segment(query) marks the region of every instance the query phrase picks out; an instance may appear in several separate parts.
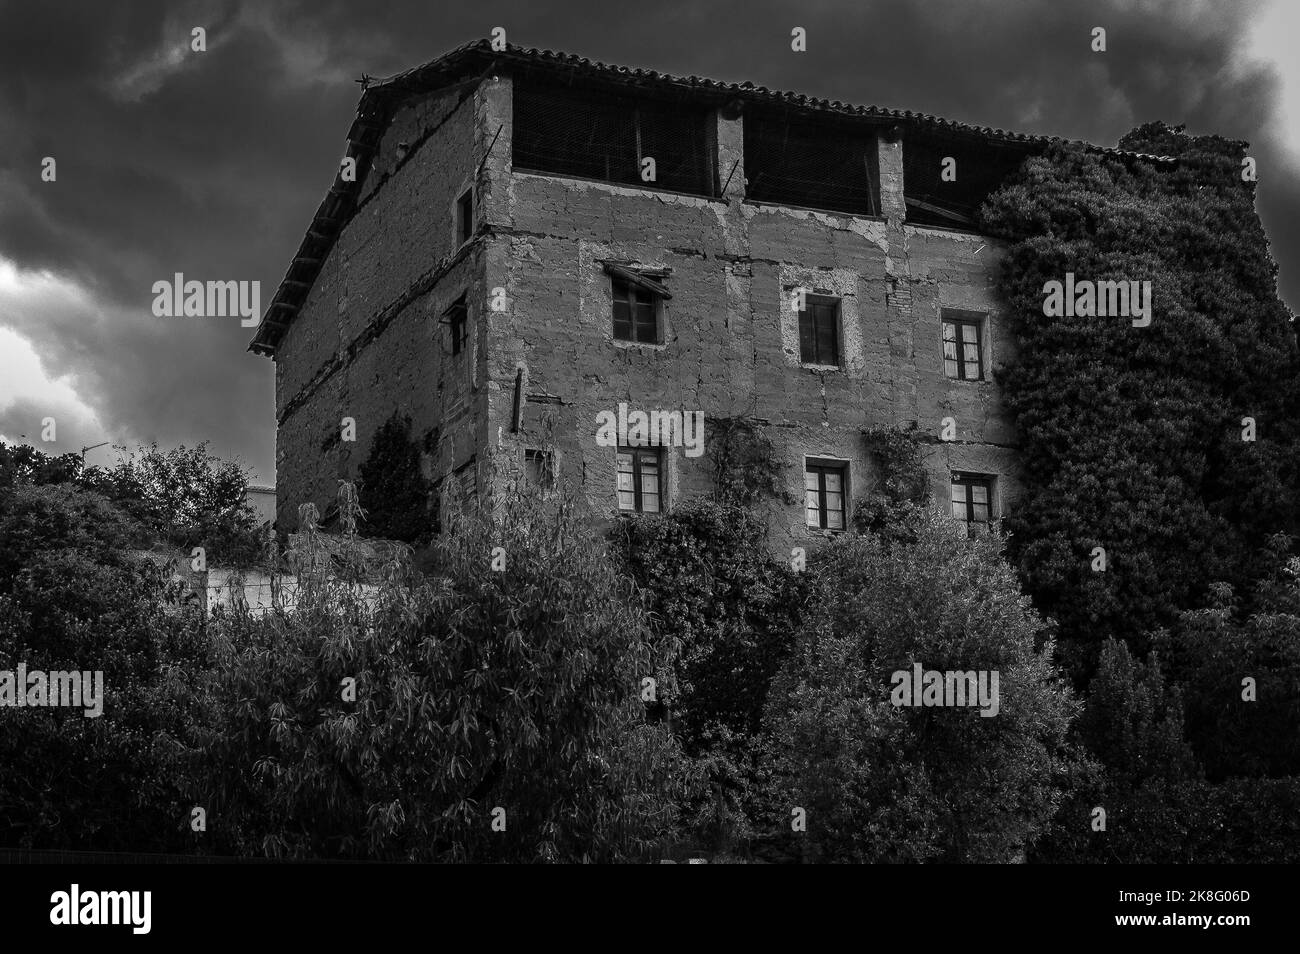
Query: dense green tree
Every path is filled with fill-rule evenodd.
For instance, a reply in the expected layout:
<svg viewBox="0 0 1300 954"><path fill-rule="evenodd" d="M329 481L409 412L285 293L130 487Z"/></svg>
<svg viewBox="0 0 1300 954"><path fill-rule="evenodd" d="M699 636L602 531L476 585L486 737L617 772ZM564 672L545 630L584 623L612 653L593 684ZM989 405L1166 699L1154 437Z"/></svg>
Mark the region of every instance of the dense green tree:
<svg viewBox="0 0 1300 954"><path fill-rule="evenodd" d="M1187 739L1204 765L1207 777L1215 783L1229 777L1261 777L1300 776L1300 559L1286 557L1287 542L1280 537L1273 542L1274 564L1272 572L1239 600L1225 583L1215 588L1213 606L1183 612L1157 642L1168 658L1170 675L1182 687L1187 717Z"/></svg>
<svg viewBox="0 0 1300 954"><path fill-rule="evenodd" d="M765 718L770 768L781 808L773 822L788 830L794 806L807 811L806 844L815 859L843 861L1009 861L1049 822L1062 798L1060 782L1074 761L1065 736L1076 705L1051 663L1052 645L1046 625L1023 595L995 536L970 537L938 508L915 513L909 537L841 536L822 550L810 572L811 595L794 648L772 683ZM998 714L985 718L977 708L898 706L892 701L894 671L911 673L915 662L926 670L998 672Z"/></svg>
<svg viewBox="0 0 1300 954"><path fill-rule="evenodd" d="M206 441L193 448L182 446L164 452L153 443L130 451L120 446L118 462L108 468L86 467L78 455L68 454L52 457L30 446L0 444L0 506L7 487L63 485L97 493L152 534L155 539L177 547L204 546L211 561L244 564L256 561L263 545L255 514L247 501L248 471L236 462L224 461L209 452Z"/></svg>
<svg viewBox="0 0 1300 954"><path fill-rule="evenodd" d="M419 449L411 437L411 419L407 416L399 417L394 413L377 431L367 457L360 467L360 491L367 501L364 517L359 526L364 535L411 543L427 542L434 529L434 515L430 508L431 486L421 470Z"/></svg>
<svg viewBox="0 0 1300 954"><path fill-rule="evenodd" d="M14 672L23 664L28 672L102 671L102 715L87 718L83 709L52 707L0 707L0 844L16 847L124 850L176 850L192 845L187 825L193 791L189 783L197 754L194 727L205 722L207 656L196 619L164 612L178 595L164 568L129 553L145 531L101 496L63 484L15 486L0 495L0 671Z"/></svg>
<svg viewBox="0 0 1300 954"><path fill-rule="evenodd" d="M687 781L686 764L666 727L645 720L645 679L667 682L666 654L653 642L642 603L569 500L499 501L495 514L473 510L436 541L428 580L413 572L408 555L400 553L383 568L381 581L370 591L357 582L304 574L296 612L257 619L235 615L223 627L223 696L235 700L213 752L211 801L239 850L273 855L476 861L613 860L643 857L673 831L676 800ZM355 701L345 697L345 680L355 680Z"/></svg>
<svg viewBox="0 0 1300 954"><path fill-rule="evenodd" d="M758 733L769 684L788 648L803 605L802 576L770 555L761 518L742 506L692 499L662 516L646 516L620 521L613 535L616 549L633 580L646 592L656 631L665 639L676 641L676 692L663 699L672 712L674 728L690 752L697 752L718 728L746 735Z"/></svg>
<svg viewBox="0 0 1300 954"><path fill-rule="evenodd" d="M1220 721L1202 740L1215 755L1219 738L1244 743L1248 752L1236 765L1252 768L1251 754L1269 743L1254 734L1234 733L1234 721L1251 717L1225 712L1215 685L1221 677L1234 678L1219 656L1196 657L1208 665L1202 683L1190 682L1186 692L1169 680L1165 671L1178 668L1164 663L1154 653L1144 662L1133 657L1124 643L1109 639L1103 644L1083 714L1076 722L1077 736L1094 761L1071 780L1072 795L1034 846L1031 861L1079 863L1293 863L1300 859L1300 778L1230 778L1217 784L1205 779L1188 735L1184 712L1211 709ZM1200 627L1219 610L1192 613L1181 625ZM1179 655L1210 648L1199 645L1174 647ZM1276 743L1284 749L1294 743L1284 738ZM1263 680L1273 689L1279 688L1277 680ZM1196 698L1203 689L1210 689L1205 699Z"/></svg>
<svg viewBox="0 0 1300 954"><path fill-rule="evenodd" d="M70 453L51 457L29 445L15 445L0 441L0 490L23 484L43 484L76 482L85 469L79 455Z"/></svg>
<svg viewBox="0 0 1300 954"><path fill-rule="evenodd" d="M249 482L247 469L237 462L221 460L210 452L206 441L192 448L182 445L164 452L154 443L131 451L121 448L119 461L101 477L93 474L87 477L98 482L112 499L155 530L167 543L186 549L203 545L210 562L247 565L257 561L264 542L257 530L257 517L247 499Z"/></svg>
<svg viewBox="0 0 1300 954"><path fill-rule="evenodd" d="M658 700L671 717L672 728L709 786L691 808L691 829L708 848L725 850L754 834L750 820L760 810L754 802L762 796L760 754L755 747L771 680L790 647L805 599L804 576L771 555L762 518L727 494L723 503L693 499L665 514L636 516L618 522L612 536L623 567L646 597L656 638L672 649L673 682Z"/></svg>

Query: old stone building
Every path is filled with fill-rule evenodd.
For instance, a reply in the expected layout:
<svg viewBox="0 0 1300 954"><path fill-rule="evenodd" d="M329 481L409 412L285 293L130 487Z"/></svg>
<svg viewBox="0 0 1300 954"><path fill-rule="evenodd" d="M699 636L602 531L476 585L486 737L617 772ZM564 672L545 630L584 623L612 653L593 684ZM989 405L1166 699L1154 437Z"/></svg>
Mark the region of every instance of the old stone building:
<svg viewBox="0 0 1300 954"><path fill-rule="evenodd" d="M621 448L598 438L601 415L655 410L702 414L710 437L718 421L744 418L772 444L778 491L762 501L775 550L801 545L843 526L873 479L863 430L874 425L915 425L922 434L932 489L964 519L981 522L1013 508L1017 491L1015 434L999 402L995 373L1010 352L993 287L1001 249L971 229L974 210L989 191L1045 140L898 111L821 101L755 87L597 64L571 55L515 48L495 50L483 40L364 90L340 170L249 348L276 360L278 516L285 530L305 500L326 508L341 476L354 480L376 430L394 411L411 415L429 478L482 496L515 479L559 480L579 489L596 515L664 508L713 488L715 458L706 439L701 457L682 446ZM355 420L355 440L341 440L343 419Z"/></svg>

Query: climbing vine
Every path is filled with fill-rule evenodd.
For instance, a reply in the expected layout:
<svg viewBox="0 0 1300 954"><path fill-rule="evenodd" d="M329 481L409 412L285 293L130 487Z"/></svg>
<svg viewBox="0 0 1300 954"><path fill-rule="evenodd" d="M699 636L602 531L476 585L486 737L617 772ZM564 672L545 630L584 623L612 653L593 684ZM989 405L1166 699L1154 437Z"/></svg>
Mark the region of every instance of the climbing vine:
<svg viewBox="0 0 1300 954"><path fill-rule="evenodd" d="M1125 151L1177 157L1175 163L1100 154L1063 144L1027 161L1018 177L991 196L981 211L981 231L1009 242L998 284L1018 356L999 372L1000 391L1018 429L1025 493L1005 517L1010 554L1040 608L1062 622L1062 636L1096 646L1109 635L1127 639L1171 620L1180 609L1202 604L1213 581L1241 582L1256 575L1268 533L1297 529L1297 464L1300 460L1300 370L1294 325L1276 290L1276 267L1254 205L1254 185L1243 173L1243 144L1153 123L1134 130L1119 142ZM1045 285L1069 274L1082 281L1150 282L1150 320L1143 327L1123 316L1049 314L1044 304Z"/></svg>
<svg viewBox="0 0 1300 954"><path fill-rule="evenodd" d="M751 505L764 497L785 498L782 476L783 467L777 458L773 443L752 419L742 417L712 418L706 422L706 441L713 468L714 497L717 502L744 505Z"/></svg>
<svg viewBox="0 0 1300 954"><path fill-rule="evenodd" d="M872 466L874 479L855 510L854 525L859 532L883 534L905 522L916 510L927 505L930 493L929 478L925 469L919 442L920 432L916 424L905 427L877 425L863 430L863 436Z"/></svg>

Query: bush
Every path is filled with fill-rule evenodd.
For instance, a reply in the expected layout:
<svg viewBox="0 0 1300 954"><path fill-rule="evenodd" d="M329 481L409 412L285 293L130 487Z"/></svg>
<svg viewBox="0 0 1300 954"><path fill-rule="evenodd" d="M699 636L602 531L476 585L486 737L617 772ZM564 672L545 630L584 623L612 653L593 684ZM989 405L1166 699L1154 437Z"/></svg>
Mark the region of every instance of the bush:
<svg viewBox="0 0 1300 954"><path fill-rule="evenodd" d="M757 754L754 749L771 680L788 651L805 602L804 576L769 555L763 521L743 505L691 499L665 515L631 517L616 524L612 539L624 569L645 594L657 640L677 649L672 660L675 688L659 696L671 716L673 729L710 789L689 807L694 836L712 849L724 849L753 835L751 820L759 792Z"/></svg>
<svg viewBox="0 0 1300 954"><path fill-rule="evenodd" d="M666 654L651 638L645 610L568 500L545 507L517 499L501 502L498 515L475 511L455 522L432 549L433 581L415 575L406 552L388 564L376 589L307 575L296 614L255 620L237 615L225 625L226 697L239 700L220 735L212 799L241 848L277 856L479 861L608 861L647 857L673 832L675 802L690 778L669 731L644 719L643 679L667 681ZM505 570L490 569L496 547L504 551ZM355 703L342 697L346 679L355 679Z"/></svg>
<svg viewBox="0 0 1300 954"><path fill-rule="evenodd" d="M411 437L411 419L394 414L377 431L367 457L359 471L360 482L359 491L368 502L361 526L365 535L416 544L426 542L434 532L434 517L430 507L431 486L421 470L419 449Z"/></svg>
<svg viewBox="0 0 1300 954"><path fill-rule="evenodd" d="M789 831L794 806L807 812L806 848L813 859L835 861L1008 861L1049 822L1062 797L1060 778L1075 765L1065 737L1075 706L1051 663L1052 644L1046 626L1023 595L995 537L971 538L938 508L918 514L913 541L866 536L840 537L821 551L811 572L809 605L794 649L773 682L764 719L778 815L770 821ZM970 709L897 707L891 703L891 673L911 670L914 662L929 670L998 671L1001 707L994 718Z"/></svg>
<svg viewBox="0 0 1300 954"><path fill-rule="evenodd" d="M1285 559L1285 540L1275 541L1272 573L1249 590L1243 600L1235 599L1231 587L1225 584L1216 589L1215 605L1205 609L1185 611L1157 641L1169 658L1171 675L1182 687L1187 711L1187 736L1212 782L1236 776L1279 777L1300 775L1300 558ZM1243 679L1253 679L1254 700L1243 699Z"/></svg>
<svg viewBox="0 0 1300 954"><path fill-rule="evenodd" d="M138 540L140 528L98 495L58 485L14 487L0 499L0 670L13 671L23 662L29 671L103 671L103 714L89 719L80 708L0 708L0 843L17 847L116 850L178 850L193 844L187 825L194 794L191 782L199 754L196 728L208 721L205 681L210 665L196 620L169 616L163 610L177 595L164 571L149 561L130 558L122 549Z"/></svg>
<svg viewBox="0 0 1300 954"><path fill-rule="evenodd" d="M1216 785L1205 780L1184 735L1181 691L1167 682L1154 655L1145 663L1134 659L1124 644L1111 640L1104 644L1083 715L1077 722L1079 737L1103 768L1079 775L1073 786L1074 794L1032 850L1031 861L1073 863L1286 863L1300 859L1300 828L1295 810L1300 802L1300 778L1269 779L1233 778ZM1105 809L1105 830L1096 830L1095 809Z"/></svg>

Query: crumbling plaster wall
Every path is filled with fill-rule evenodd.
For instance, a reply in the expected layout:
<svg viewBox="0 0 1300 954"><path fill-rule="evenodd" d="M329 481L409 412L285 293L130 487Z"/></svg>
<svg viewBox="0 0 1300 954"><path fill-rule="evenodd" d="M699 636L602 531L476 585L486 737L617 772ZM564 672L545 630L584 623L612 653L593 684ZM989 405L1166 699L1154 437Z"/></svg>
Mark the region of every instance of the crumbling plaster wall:
<svg viewBox="0 0 1300 954"><path fill-rule="evenodd" d="M615 513L615 449L596 445L597 414L626 402L630 408L700 410L708 418L743 416L758 420L774 445L785 493L763 504L775 551L806 544L824 535L805 526L802 491L805 456L845 460L850 464L849 512L866 491L872 473L861 431L871 425L915 422L932 440L925 455L936 500L947 502L949 468L995 474L1003 508L1016 497L1014 435L993 383L952 382L943 375L940 308L951 307L988 312L986 353L995 367L1007 354L993 283L1001 251L987 238L903 224L902 142L881 137L882 217L862 218L742 202L743 165L737 165L742 122L718 119L719 182L733 175L724 199L712 200L596 182L511 172L508 149L494 151L487 164L494 191L489 216L496 227L486 260L486 286L506 289L508 309L489 315L489 426L498 480L517 479L525 447L554 446L560 478L580 488L592 510L603 517ZM607 259L664 270L672 298L665 304L663 345L635 345L613 341ZM793 291L801 286L842 298L842 368L830 370L800 366ZM665 453L667 503L712 490L710 457L690 458L675 447ZM487 92L500 117L509 117L510 80L502 78ZM523 427L513 434L514 388L519 370L524 377ZM957 422L957 441L939 443L943 417Z"/></svg>
<svg viewBox="0 0 1300 954"><path fill-rule="evenodd" d="M931 440L925 454L936 499L946 500L949 469L996 474L1003 510L1016 496L1014 435L993 383L956 382L943 376L940 308L986 311L987 353L994 368L1009 355L993 284L1001 249L978 236L903 224L902 141L884 134L879 147L882 216L854 217L743 202L742 120L717 120L719 181L728 183L719 201L511 170L511 79L489 76L476 89L429 97L399 111L381 143L357 213L341 236L277 355L278 507L281 527L296 527L296 504L309 499L325 509L341 477L355 477L376 428L395 410L412 415L416 437L437 436L424 466L434 480L475 458L480 493L520 477L525 447L552 447L561 479L579 488L595 514L615 513L615 450L595 445L596 413L617 408L700 410L708 419L744 416L758 421L774 446L784 493L761 504L777 552L821 537L804 526L803 473L805 457L840 459L850 464L849 511L863 497L872 475L861 430L872 425L916 423ZM665 304L663 345L629 345L612 339L607 259L663 269L673 298ZM793 292L800 287L842 298L842 363L838 371L800 366ZM666 453L666 502L711 492L711 460L690 457L679 447ZM454 202L474 179L479 237L462 249L454 248ZM437 321L462 292L470 309L470 348L452 357L448 330ZM345 415L357 421L357 442L331 441ZM940 443L942 419L956 420L957 440ZM494 289L504 292L502 311L492 310ZM517 380L522 427L514 431Z"/></svg>
<svg viewBox="0 0 1300 954"><path fill-rule="evenodd" d="M458 245L455 232L455 201L471 183L485 146L478 98L472 88L420 99L399 109L374 155L374 164L363 183L358 207L335 243L305 303L277 349L277 518L281 529L296 529L298 505L311 500L323 512L334 499L339 479L355 480L378 428L394 413L411 415L413 436L425 449L423 468L436 481L475 456L485 439L486 397L482 375L485 336L482 239ZM452 356L450 328L439 320L462 293L467 295L469 343L465 351ZM341 441L341 421L355 419L355 442Z"/></svg>

